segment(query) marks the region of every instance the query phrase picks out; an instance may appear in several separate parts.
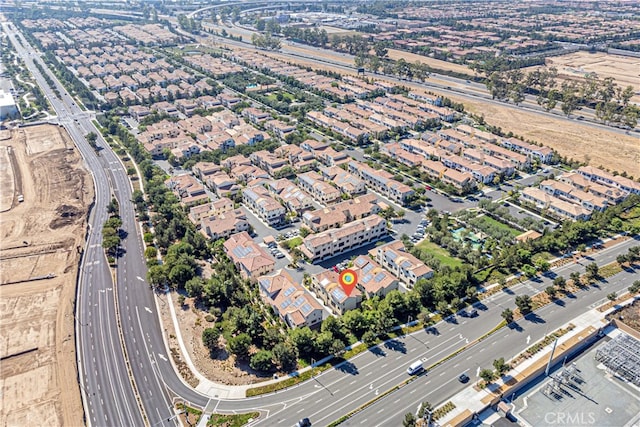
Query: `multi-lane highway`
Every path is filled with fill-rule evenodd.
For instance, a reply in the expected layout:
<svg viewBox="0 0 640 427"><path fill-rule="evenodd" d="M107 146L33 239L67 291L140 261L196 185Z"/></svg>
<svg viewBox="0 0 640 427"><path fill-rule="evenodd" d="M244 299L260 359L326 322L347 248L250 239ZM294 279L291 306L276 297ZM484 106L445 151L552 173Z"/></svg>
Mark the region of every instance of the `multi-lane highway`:
<svg viewBox="0 0 640 427"><path fill-rule="evenodd" d="M91 229L87 241L79 283L76 317L80 379L87 421L91 425L170 425L175 423L171 397L178 396L197 406L215 408L219 411L243 411L260 409L266 417L257 422L261 425L291 425L304 416L309 416L314 424L323 426L404 380L406 366L415 359L425 357L429 361L437 360L483 335L500 321L500 314L505 307L513 307L514 296L507 292L497 294L484 301L477 319L458 319L458 323L442 322L435 327L438 333L422 331L375 348L300 385L272 394L241 400L225 400L202 395L189 387L179 378L169 360L153 296L145 280L146 274L140 233L136 223L131 199L131 187L124 168L101 137L97 143L105 148L97 156L82 137L94 128L89 114L80 109L56 79L51 75L63 99L56 96L33 65L33 60L41 61L29 45L16 43L13 31L4 23L4 28L56 111L60 120L76 143L94 177L96 189L96 202L90 219ZM552 305L537 312L542 321L520 321L521 331L504 329L435 369L430 373L357 415L353 420L369 425L396 425L402 414L413 409L414 403L425 399L435 403L443 401L461 387L454 379L459 371L475 369L474 362L487 367L495 357L510 357L526 347L524 333L534 340L564 323L610 292L622 289L639 276L637 272L624 272L610 279L598 289L577 293L576 298L565 301L565 307ZM101 248L101 227L106 217L106 206L112 194L119 199L124 230L129 234L122 242L122 255L119 259L114 283ZM631 240L592 256L600 265L610 262L638 241ZM518 294L539 292L550 284L550 279L544 278L536 282L528 281L511 289ZM553 271L566 277L574 270L584 271L584 265L570 264Z"/></svg>

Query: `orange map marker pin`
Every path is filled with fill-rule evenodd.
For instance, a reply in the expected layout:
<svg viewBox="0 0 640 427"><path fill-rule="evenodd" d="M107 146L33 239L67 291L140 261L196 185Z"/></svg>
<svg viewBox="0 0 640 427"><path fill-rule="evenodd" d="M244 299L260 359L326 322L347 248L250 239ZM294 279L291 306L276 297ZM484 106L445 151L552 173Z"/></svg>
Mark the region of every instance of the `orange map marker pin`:
<svg viewBox="0 0 640 427"><path fill-rule="evenodd" d="M350 296L358 281L357 275L354 271L350 269L346 269L341 272L339 276L339 283L347 296Z"/></svg>

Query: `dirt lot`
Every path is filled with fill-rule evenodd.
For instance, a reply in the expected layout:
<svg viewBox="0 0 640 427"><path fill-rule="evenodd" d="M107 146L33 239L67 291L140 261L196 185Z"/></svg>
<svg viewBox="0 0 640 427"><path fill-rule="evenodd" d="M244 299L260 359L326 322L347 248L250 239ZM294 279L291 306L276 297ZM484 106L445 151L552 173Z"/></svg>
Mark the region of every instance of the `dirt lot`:
<svg viewBox="0 0 640 427"><path fill-rule="evenodd" d="M6 161L12 162L11 172L3 175L3 193L9 191L13 194L3 194L10 203L1 215L2 224L0 235L0 352L1 364L0 386L1 394L0 424L4 426L61 425L73 426L82 425L82 409L77 378L72 304L75 298L75 284L79 259L78 250L84 242L87 208L93 197L93 187L90 177L81 166L81 158L64 130L56 126L44 125L5 132L0 137L0 152L5 151L7 156L0 156L0 170L9 170ZM17 202L17 194L24 194L24 203Z"/></svg>
<svg viewBox="0 0 640 427"><path fill-rule="evenodd" d="M636 94L632 99L633 102L640 102L640 70L638 58L615 55L599 52L590 53L585 51L581 51L565 55L548 58L546 60L546 67L554 66L558 69L558 77L568 79L583 79L587 73L596 73L599 78L613 77L619 86L623 88L630 85L634 87ZM522 70L528 72L541 67L529 67Z"/></svg>

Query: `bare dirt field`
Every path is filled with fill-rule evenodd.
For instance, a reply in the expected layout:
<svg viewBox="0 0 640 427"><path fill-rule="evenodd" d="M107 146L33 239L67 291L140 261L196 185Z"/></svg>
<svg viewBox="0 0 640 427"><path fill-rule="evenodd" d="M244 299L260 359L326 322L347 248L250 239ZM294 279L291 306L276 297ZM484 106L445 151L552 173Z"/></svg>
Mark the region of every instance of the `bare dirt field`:
<svg viewBox="0 0 640 427"><path fill-rule="evenodd" d="M599 52L590 53L584 51L580 51L565 55L547 58L546 63L547 67L555 66L558 71L558 75L560 79L566 79L581 80L589 73L596 73L599 78L613 77L619 86L623 88L630 85L634 87L636 94L631 100L635 102L640 102L640 62L638 58L615 55ZM530 72L541 66L524 68L523 71Z"/></svg>
<svg viewBox="0 0 640 427"><path fill-rule="evenodd" d="M487 123L500 127L506 132L511 131L516 134L550 147L558 151L561 155L581 161L588 161L592 166L601 167L620 172L625 171L636 178L640 176L640 144L635 136L621 134L616 132L598 129L576 121L570 121L525 111L513 105L498 105L480 100L471 100L453 95L445 95L454 101L464 104L467 111L477 114L483 114ZM333 70L330 65L322 65L301 59L292 60L277 53L268 53L268 55L288 62L293 62L316 69ZM424 89L419 83L405 82L406 86ZM331 60L339 61L343 60L338 53ZM387 80L382 76L376 75L376 79Z"/></svg>
<svg viewBox="0 0 640 427"><path fill-rule="evenodd" d="M0 152L5 151L9 155L0 157L0 170L7 170L6 161L12 162L11 172L3 175L2 191L13 194L2 194L10 201L8 209L1 214L0 241L0 389L1 395L0 424L4 426L30 426L35 425L78 426L83 424L82 407L77 380L73 308L79 251L83 244L88 206L93 198L93 186L89 175L82 167L82 160L65 131L57 126L42 125L12 130L9 138L0 138ZM23 194L24 202L17 202L17 194Z"/></svg>

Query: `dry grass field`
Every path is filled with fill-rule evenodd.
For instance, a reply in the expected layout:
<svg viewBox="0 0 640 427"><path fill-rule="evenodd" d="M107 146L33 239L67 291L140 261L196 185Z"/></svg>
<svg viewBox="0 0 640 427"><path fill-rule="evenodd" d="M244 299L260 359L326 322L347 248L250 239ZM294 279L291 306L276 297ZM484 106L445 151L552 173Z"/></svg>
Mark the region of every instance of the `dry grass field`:
<svg viewBox="0 0 640 427"><path fill-rule="evenodd" d="M565 79L582 80L587 73L596 73L599 78L613 77L619 86L623 88L630 85L634 87L636 94L631 101L640 103L640 59L636 58L597 52L592 53L580 51L565 55L547 58L546 63L547 67L555 66L558 71L558 75L560 79ZM526 67L522 71L529 72L541 67Z"/></svg>
<svg viewBox="0 0 640 427"><path fill-rule="evenodd" d="M457 64L451 62L440 60L425 56L394 49L389 49L388 56L391 59L396 60L403 58L408 62L414 63L419 62L425 64L434 69L451 71L465 74L473 76L474 72L470 68L465 65Z"/></svg>
<svg viewBox="0 0 640 427"><path fill-rule="evenodd" d="M80 249L83 245L88 205L93 197L93 187L89 175L82 167L82 160L65 131L57 126L43 125L3 132L0 140L0 169L3 181L0 245L0 394L0 426L66 425L78 426L83 424L82 407L77 379L73 308ZM24 202L18 202L18 194L24 195Z"/></svg>

